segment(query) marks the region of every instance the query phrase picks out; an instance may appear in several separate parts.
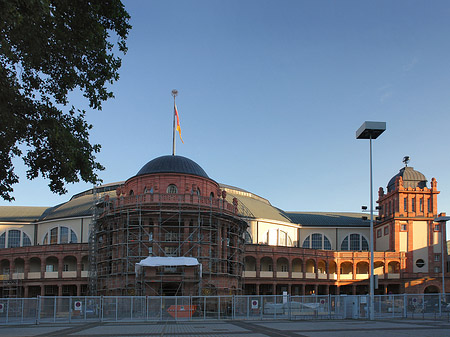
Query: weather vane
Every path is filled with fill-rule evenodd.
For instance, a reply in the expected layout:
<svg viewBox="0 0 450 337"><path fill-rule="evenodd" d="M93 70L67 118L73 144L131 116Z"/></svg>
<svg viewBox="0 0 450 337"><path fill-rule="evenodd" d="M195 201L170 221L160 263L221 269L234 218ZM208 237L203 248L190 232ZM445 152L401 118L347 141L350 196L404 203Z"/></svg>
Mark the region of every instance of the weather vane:
<svg viewBox="0 0 450 337"><path fill-rule="evenodd" d="M405 156L403 159L403 163L405 164L405 167L407 167L410 160L410 157L409 156Z"/></svg>

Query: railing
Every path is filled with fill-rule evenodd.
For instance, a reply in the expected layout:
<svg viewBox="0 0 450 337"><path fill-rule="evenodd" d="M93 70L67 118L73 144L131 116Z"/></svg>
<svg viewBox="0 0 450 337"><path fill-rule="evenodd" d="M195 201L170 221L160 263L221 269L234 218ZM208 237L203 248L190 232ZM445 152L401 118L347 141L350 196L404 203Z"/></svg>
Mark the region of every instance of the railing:
<svg viewBox="0 0 450 337"><path fill-rule="evenodd" d="M319 319L368 319L369 296L343 295L294 296L286 295L247 295L240 296L142 297L65 297L9 298L0 298L0 324L32 324L61 322L61 323L117 321L146 321L217 320L223 319L242 320L265 320L282 319L286 320ZM399 295L376 295L374 303L376 319L395 318L424 319L450 319L450 294L401 294Z"/></svg>

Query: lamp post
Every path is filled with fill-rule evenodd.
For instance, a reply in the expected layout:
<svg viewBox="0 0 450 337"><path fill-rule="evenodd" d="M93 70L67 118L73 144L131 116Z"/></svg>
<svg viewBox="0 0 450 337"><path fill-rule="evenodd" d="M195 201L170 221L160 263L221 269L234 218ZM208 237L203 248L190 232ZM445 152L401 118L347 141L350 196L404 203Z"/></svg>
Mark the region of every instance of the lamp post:
<svg viewBox="0 0 450 337"><path fill-rule="evenodd" d="M386 130L386 122L381 122L365 121L361 126L356 132L356 139L370 139L370 293L370 297L369 316L370 320L374 320L374 244L373 221L373 186L372 163L372 139L376 139L380 135Z"/></svg>
<svg viewBox="0 0 450 337"><path fill-rule="evenodd" d="M441 227L440 229L441 231L441 259L442 263L441 264L442 284L442 291L444 302L445 300L445 282L444 273L445 269L444 258L445 257L444 250L444 242L446 241L444 236L446 232L443 227L446 226L446 223L450 218L449 216L440 216L433 220L439 223Z"/></svg>

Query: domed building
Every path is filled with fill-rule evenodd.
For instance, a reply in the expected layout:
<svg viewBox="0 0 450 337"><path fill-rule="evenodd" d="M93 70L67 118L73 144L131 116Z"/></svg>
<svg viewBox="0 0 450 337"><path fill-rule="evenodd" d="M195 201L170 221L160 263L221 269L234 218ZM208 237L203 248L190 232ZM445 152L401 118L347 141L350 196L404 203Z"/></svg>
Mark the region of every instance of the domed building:
<svg viewBox="0 0 450 337"><path fill-rule="evenodd" d="M288 212L275 207L266 199L246 190L216 182L195 162L182 156L162 156L148 162L132 177L124 181L102 185L75 195L67 202L53 207L0 207L0 297L107 295L169 296L174 295L271 295L287 293L293 295L324 294L367 294L369 287L369 247L370 227L367 215L359 213L317 212ZM441 292L441 259L447 260L447 252L442 253L441 244L445 237L445 228L432 221L437 217L437 183L433 177L429 188L425 176L407 165L388 182L386 190L379 189L379 213L374 228L375 247L374 264L379 283L375 294Z"/></svg>

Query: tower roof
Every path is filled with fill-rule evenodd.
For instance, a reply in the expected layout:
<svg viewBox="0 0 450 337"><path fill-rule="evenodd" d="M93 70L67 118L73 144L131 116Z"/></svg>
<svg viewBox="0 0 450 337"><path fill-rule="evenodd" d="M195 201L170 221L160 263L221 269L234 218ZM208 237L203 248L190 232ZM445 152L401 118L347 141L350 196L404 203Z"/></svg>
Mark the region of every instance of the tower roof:
<svg viewBox="0 0 450 337"><path fill-rule="evenodd" d="M406 166L399 171L395 176L391 178L388 184L387 189L388 192L395 190L395 184L397 177L402 177L403 181L403 186L406 188L415 188L417 187L422 188L426 187L427 181L426 177L420 172L415 170L411 167Z"/></svg>
<svg viewBox="0 0 450 337"><path fill-rule="evenodd" d="M137 176L149 174L162 173L178 173L194 175L210 179L209 178L205 171L196 163L192 160L188 158L182 156L174 155L166 155L154 159L150 161L141 168L137 174Z"/></svg>

